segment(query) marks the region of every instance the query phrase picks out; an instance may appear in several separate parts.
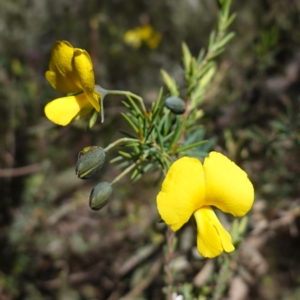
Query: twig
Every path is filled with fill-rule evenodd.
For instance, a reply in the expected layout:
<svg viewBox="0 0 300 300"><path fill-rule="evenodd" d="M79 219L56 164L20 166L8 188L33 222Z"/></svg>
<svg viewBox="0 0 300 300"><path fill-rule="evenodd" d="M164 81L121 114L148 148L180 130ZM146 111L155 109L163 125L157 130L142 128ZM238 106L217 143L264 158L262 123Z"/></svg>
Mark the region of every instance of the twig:
<svg viewBox="0 0 300 300"><path fill-rule="evenodd" d="M273 220L269 222L266 220L263 221L265 222L261 222L261 225L254 229L251 233L252 236L258 235L268 230L275 230L281 227L291 225L300 214L300 206L296 206L298 207L293 208L288 211L285 211L282 215L282 216L277 219Z"/></svg>
<svg viewBox="0 0 300 300"><path fill-rule="evenodd" d="M165 248L164 247L165 253L165 264L164 268L165 274L164 278L165 282L165 289L166 299L168 300L172 300L173 286L173 280L174 282L173 273L173 268L171 263L173 258L174 258L174 254L176 246L176 241L175 234L169 226L166 232L166 236L167 242Z"/></svg>
<svg viewBox="0 0 300 300"><path fill-rule="evenodd" d="M35 173L41 170L41 164L37 163L36 164L32 164L27 166L16 168L3 169L1 170L0 168L0 177L4 178L11 177L23 176Z"/></svg>
<svg viewBox="0 0 300 300"><path fill-rule="evenodd" d="M143 156L134 163L127 168L112 181L111 184L112 185L119 181L122 178L133 169L145 160L148 155L148 153L145 153Z"/></svg>
<svg viewBox="0 0 300 300"><path fill-rule="evenodd" d="M135 142L139 142L139 140L138 139L128 138L124 137L126 138L122 138L108 145L104 150L106 152L110 152L108 151L115 147L119 145L124 143Z"/></svg>
<svg viewBox="0 0 300 300"><path fill-rule="evenodd" d="M142 97L139 96L129 91L110 90L107 90L107 95L124 95L128 97L131 97L137 100L140 104L143 111L144 112L146 112L146 110Z"/></svg>
<svg viewBox="0 0 300 300"><path fill-rule="evenodd" d="M140 249L135 253L126 261L125 261L123 265L119 267L118 272L119 275L122 276L126 275L129 272L144 260L153 254L158 248L159 244L150 244Z"/></svg>
<svg viewBox="0 0 300 300"><path fill-rule="evenodd" d="M135 297L141 294L151 283L160 271L162 264L162 259L160 258L158 258L153 265L149 272L149 275L136 286L128 293L123 297L119 299L121 300L131 300Z"/></svg>

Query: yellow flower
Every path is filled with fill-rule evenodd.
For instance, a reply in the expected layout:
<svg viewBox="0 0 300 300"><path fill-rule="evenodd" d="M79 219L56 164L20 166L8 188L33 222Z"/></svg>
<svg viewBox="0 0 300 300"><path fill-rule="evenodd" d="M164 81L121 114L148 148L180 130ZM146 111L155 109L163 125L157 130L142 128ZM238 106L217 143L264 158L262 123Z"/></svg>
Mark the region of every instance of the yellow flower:
<svg viewBox="0 0 300 300"><path fill-rule="evenodd" d="M49 65L49 69L46 73L46 78L53 88L65 94L70 94L64 97L56 99L47 104L45 108L45 113L48 119L57 124L64 126L87 115L93 108L100 112L100 106L99 102L100 96L95 90L95 82L92 62L90 57L86 50L75 48L67 41L58 41L54 44Z"/></svg>
<svg viewBox="0 0 300 300"><path fill-rule="evenodd" d="M142 42L145 42L148 46L149 48L154 49L158 46L161 40L161 35L159 32L155 31L151 25L147 24L140 27L137 27L133 29L126 31L123 38L125 43L133 47L134 48L139 48L142 44Z"/></svg>
<svg viewBox="0 0 300 300"><path fill-rule="evenodd" d="M157 197L157 205L159 213L162 219L175 231L179 230L190 218L193 213L197 224L197 248L201 256L211 258L220 255L223 251L230 252L234 250L230 235L222 226L214 212L211 206L215 206L224 212L240 217L245 215L250 209L254 200L254 190L252 184L248 178L246 173L221 153L211 152L202 165L198 159L194 158L184 157L178 160L171 166L163 183L162 188Z"/></svg>
<svg viewBox="0 0 300 300"><path fill-rule="evenodd" d="M146 39L146 42L149 48L153 49L157 48L157 47L159 44L161 40L161 34L159 32L155 32L147 41Z"/></svg>
<svg viewBox="0 0 300 300"><path fill-rule="evenodd" d="M124 42L134 48L139 48L141 46L142 42L142 40L138 33L139 32L135 29L130 30L126 31L123 37Z"/></svg>

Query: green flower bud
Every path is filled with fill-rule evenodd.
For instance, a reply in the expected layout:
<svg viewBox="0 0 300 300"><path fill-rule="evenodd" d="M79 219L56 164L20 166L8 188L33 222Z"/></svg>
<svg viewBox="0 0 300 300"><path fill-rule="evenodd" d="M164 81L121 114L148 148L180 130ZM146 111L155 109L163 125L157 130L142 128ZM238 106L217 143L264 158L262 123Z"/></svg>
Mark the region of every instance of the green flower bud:
<svg viewBox="0 0 300 300"><path fill-rule="evenodd" d="M108 202L111 195L113 191L111 184L107 182L102 182L95 186L90 195L90 200L89 198L90 204L89 202L91 209L95 210L99 210L105 206Z"/></svg>
<svg viewBox="0 0 300 300"><path fill-rule="evenodd" d="M102 167L105 161L105 152L101 147L93 146L88 146L83 149L79 154L75 172L78 177L82 179L87 179L91 177L99 171Z"/></svg>
<svg viewBox="0 0 300 300"><path fill-rule="evenodd" d="M182 98L175 97L171 96L173 97L168 97L165 102L165 106L169 109L175 114L183 114L185 112L186 106L184 100L180 99Z"/></svg>

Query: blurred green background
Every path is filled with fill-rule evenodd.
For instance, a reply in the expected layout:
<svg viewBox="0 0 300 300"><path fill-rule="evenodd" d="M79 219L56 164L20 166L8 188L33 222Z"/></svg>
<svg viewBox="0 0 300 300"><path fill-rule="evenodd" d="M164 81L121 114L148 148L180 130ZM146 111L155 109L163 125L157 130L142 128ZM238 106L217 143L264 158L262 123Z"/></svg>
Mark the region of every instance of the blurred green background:
<svg viewBox="0 0 300 300"><path fill-rule="evenodd" d="M79 150L88 145L105 146L119 136L126 123L119 117L124 108L121 103L122 97L108 96L105 100L105 124L98 123L89 133L85 131L86 124L83 120L66 127L59 127L47 121L42 110L45 104L59 95L45 79L52 46L56 40L69 40L74 47L86 49L92 57L97 83L105 88L127 90L142 96L148 105L155 100L162 82L159 71L165 68L182 86L181 43L185 41L195 56L202 47L207 47L210 31L215 28L218 9L215 1L205 0L100 1L66 0L0 0L0 248L0 299L64 299L135 299L162 299L163 276L160 261L165 227L159 223L155 203L158 174L150 174L133 186L127 178L117 186L109 205L99 212L91 211L88 204L90 190L100 180L110 181L120 172L107 163L95 180L83 181L76 177L74 168ZM300 78L300 0L295 0L233 1L232 10L238 14L231 28L236 35L218 60L219 70L208 91L202 107L205 115L201 121L206 129L206 138L211 139L214 149L224 152L246 170L256 189L256 202L251 214L248 234L232 268L231 277L226 284L226 299L234 300L253 299L300 299L300 217ZM199 280L201 269L209 264L195 254L195 233L190 226L185 226L179 234L179 244L174 266L176 270L176 285L193 284L193 295L210 293L216 281L211 274L201 273L206 279ZM126 42L123 37L127 31L148 24L161 37L153 47L144 42L137 46ZM138 287L139 291L131 294Z"/></svg>

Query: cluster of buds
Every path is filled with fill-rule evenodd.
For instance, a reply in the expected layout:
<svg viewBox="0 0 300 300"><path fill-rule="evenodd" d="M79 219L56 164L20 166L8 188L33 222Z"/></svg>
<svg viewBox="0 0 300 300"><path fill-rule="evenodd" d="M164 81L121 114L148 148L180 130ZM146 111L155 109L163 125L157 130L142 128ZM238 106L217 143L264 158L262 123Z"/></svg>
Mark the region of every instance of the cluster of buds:
<svg viewBox="0 0 300 300"><path fill-rule="evenodd" d="M103 148L96 146L88 146L83 149L79 154L78 159L76 166L76 174L79 178L84 179L88 179L98 173L103 166L105 161L105 152ZM105 206L108 202L113 190L111 184L107 182L101 182L95 186L90 195L89 203L92 210L99 210Z"/></svg>

